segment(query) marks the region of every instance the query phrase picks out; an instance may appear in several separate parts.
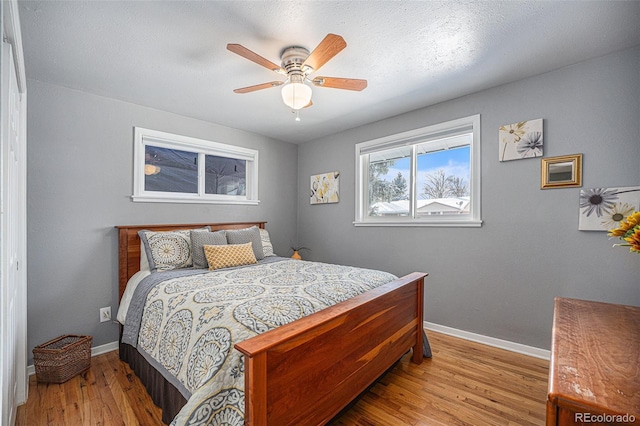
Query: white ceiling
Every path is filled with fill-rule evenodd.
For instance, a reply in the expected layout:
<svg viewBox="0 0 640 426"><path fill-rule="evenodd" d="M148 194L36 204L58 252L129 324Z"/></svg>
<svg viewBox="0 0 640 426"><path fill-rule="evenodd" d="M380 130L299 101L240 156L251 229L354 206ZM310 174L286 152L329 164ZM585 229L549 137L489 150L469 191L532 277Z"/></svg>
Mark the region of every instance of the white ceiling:
<svg viewBox="0 0 640 426"><path fill-rule="evenodd" d="M551 70L640 44L640 1L294 1L19 1L27 78L102 95L296 143L300 143L456 97ZM281 100L279 87L246 94L234 94L233 89L284 78L225 49L227 43L238 43L279 65L281 49L295 44L312 50L328 33L339 34L347 41L347 47L313 75L367 79L368 87L362 92L313 87L313 106L300 112L300 123Z"/></svg>

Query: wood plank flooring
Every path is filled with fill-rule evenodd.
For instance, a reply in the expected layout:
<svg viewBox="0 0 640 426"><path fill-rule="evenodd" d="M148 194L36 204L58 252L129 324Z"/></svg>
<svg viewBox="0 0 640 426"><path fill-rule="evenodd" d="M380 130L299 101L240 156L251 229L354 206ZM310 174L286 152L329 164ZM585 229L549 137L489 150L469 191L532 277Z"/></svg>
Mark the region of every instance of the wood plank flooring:
<svg viewBox="0 0 640 426"><path fill-rule="evenodd" d="M331 426L456 425L544 425L549 362L433 332L427 331L434 358L419 365L411 364L408 355L352 406L331 422ZM151 426L162 425L160 409L153 404L145 389L128 366L120 361L115 351L94 357L89 371L60 385L37 383L35 375L30 377L28 402L18 409L16 426L64 425L134 425Z"/></svg>

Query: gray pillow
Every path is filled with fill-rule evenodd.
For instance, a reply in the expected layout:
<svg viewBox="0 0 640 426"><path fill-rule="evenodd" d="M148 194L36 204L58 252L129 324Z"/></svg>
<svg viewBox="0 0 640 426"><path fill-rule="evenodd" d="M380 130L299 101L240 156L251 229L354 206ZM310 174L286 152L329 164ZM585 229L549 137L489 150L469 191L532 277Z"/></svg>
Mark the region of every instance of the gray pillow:
<svg viewBox="0 0 640 426"><path fill-rule="evenodd" d="M192 249L193 267L199 269L208 268L208 263L206 259L203 246L206 245L227 245L226 232L223 230L213 232L196 230L198 231L191 231L190 236Z"/></svg>
<svg viewBox="0 0 640 426"><path fill-rule="evenodd" d="M226 230L227 240L228 244L243 244L251 242L254 254L257 260L260 260L264 258L264 254L260 232L258 227L254 226L253 227L244 229L234 230Z"/></svg>

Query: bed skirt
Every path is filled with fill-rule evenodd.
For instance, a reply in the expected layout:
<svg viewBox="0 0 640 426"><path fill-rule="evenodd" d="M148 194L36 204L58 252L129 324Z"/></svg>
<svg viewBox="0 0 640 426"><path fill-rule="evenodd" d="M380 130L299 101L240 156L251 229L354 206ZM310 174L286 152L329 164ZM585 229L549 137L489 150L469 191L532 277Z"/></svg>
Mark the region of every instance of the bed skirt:
<svg viewBox="0 0 640 426"><path fill-rule="evenodd" d="M165 424L170 424L173 419L178 413L187 401L180 392L157 371L148 362L136 349L129 345L124 343L120 343L119 348L119 355L120 359L128 364L144 385L148 393L156 405L162 409L162 419Z"/></svg>

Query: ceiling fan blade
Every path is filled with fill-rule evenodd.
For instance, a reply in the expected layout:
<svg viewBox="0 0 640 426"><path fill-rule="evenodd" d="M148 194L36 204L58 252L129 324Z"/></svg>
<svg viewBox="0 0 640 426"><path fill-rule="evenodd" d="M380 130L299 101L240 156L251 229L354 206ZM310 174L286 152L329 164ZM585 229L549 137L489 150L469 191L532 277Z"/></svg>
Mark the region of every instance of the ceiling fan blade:
<svg viewBox="0 0 640 426"><path fill-rule="evenodd" d="M311 68L316 71L346 47L346 42L341 36L334 34L328 34L306 59L302 66L303 68L306 66Z"/></svg>
<svg viewBox="0 0 640 426"><path fill-rule="evenodd" d="M360 91L367 87L367 80L359 79L340 78L332 77L317 77L312 80L312 82L315 86L322 87L334 88L347 90Z"/></svg>
<svg viewBox="0 0 640 426"><path fill-rule="evenodd" d="M273 82L264 83L252 86L245 87L243 88L239 88L234 90L235 93L248 93L259 90L275 87L282 85L285 82L277 81L271 81Z"/></svg>
<svg viewBox="0 0 640 426"><path fill-rule="evenodd" d="M280 66L268 60L243 46L239 44L227 44L227 49L232 52L237 54L255 63L271 70L275 72L284 73Z"/></svg>

